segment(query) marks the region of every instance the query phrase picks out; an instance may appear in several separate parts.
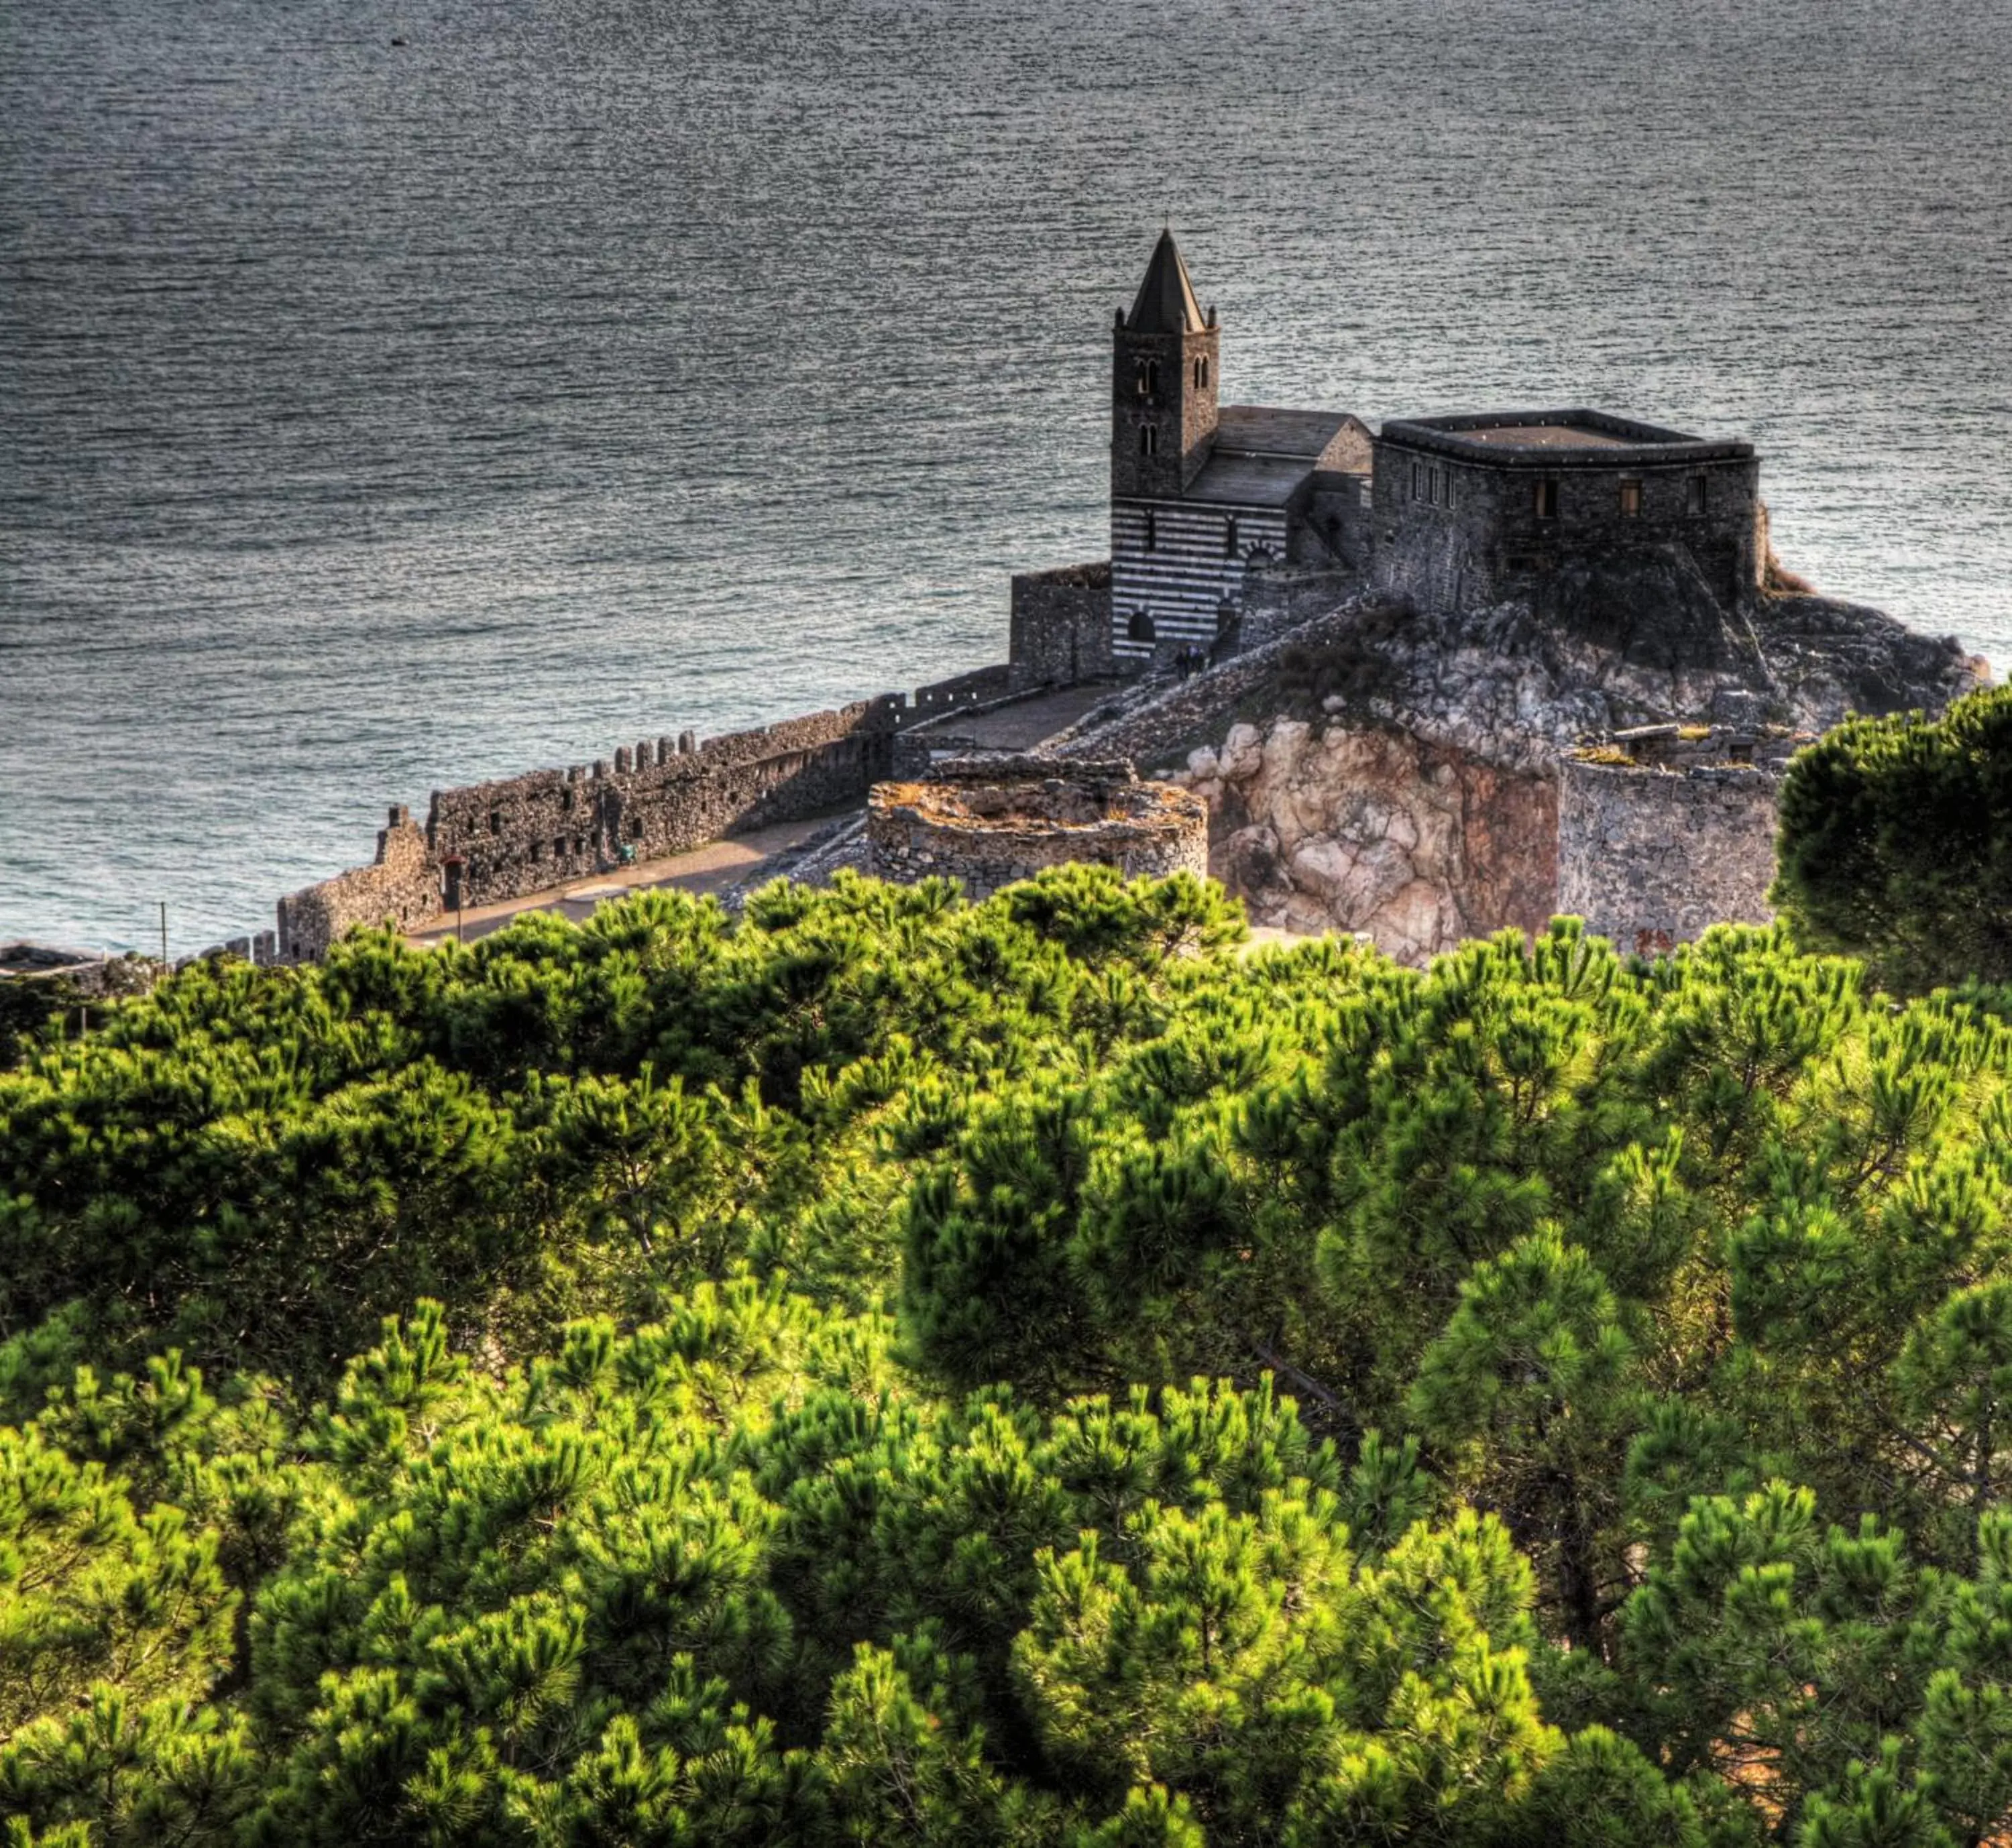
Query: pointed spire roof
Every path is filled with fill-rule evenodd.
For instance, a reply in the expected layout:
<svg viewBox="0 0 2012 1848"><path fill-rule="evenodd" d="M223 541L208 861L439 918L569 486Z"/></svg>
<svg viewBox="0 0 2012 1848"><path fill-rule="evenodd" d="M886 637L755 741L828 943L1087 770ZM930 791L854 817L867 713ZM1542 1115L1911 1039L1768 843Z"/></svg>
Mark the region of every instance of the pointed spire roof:
<svg viewBox="0 0 2012 1848"><path fill-rule="evenodd" d="M1162 230L1126 325L1128 331L1149 334L1202 332L1206 324L1183 262L1169 228Z"/></svg>

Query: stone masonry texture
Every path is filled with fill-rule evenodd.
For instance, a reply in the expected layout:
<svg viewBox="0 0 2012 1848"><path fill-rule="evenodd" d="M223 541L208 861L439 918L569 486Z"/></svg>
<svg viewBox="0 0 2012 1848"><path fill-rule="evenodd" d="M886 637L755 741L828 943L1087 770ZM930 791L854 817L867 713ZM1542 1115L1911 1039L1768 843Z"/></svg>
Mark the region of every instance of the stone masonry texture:
<svg viewBox="0 0 2012 1848"><path fill-rule="evenodd" d="M1186 791L1136 779L1129 764L1011 758L940 765L929 783L883 783L870 794L867 825L868 871L875 876L908 883L932 876L956 878L974 901L1030 878L1047 867L1070 863L1101 863L1130 876L1162 876L1183 871L1208 876L1208 814L1203 802Z"/></svg>

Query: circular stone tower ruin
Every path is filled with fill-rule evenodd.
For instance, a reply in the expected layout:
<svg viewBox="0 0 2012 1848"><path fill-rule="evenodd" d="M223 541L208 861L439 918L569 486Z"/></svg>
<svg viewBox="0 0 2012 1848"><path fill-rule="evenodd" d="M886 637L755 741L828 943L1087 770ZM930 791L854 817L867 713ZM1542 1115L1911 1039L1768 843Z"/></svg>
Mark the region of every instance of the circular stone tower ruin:
<svg viewBox="0 0 2012 1848"><path fill-rule="evenodd" d="M880 783L870 792L867 824L868 871L875 877L906 883L936 875L960 879L969 896L978 900L1052 866L1078 862L1110 865L1127 876L1208 875L1208 809L1201 798L1169 785L1140 780L1129 762L1083 762L1024 757L953 759L931 765L929 781Z"/></svg>

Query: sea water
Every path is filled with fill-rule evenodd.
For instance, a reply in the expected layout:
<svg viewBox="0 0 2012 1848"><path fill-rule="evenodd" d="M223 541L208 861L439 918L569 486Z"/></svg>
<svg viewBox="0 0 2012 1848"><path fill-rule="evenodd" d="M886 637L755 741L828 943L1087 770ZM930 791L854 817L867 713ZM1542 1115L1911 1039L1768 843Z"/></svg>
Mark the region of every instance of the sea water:
<svg viewBox="0 0 2012 1848"><path fill-rule="evenodd" d="M1759 445L1780 553L1819 585L2012 662L2012 15L2004 0L99 0L0 9L0 932L111 947L153 944L162 901L177 952L269 924L274 896L366 858L386 804L691 727L709 733L921 682L1003 656L1008 573L1103 552L1109 326L1169 219L1222 326L1225 398L1392 415L1581 402Z"/></svg>

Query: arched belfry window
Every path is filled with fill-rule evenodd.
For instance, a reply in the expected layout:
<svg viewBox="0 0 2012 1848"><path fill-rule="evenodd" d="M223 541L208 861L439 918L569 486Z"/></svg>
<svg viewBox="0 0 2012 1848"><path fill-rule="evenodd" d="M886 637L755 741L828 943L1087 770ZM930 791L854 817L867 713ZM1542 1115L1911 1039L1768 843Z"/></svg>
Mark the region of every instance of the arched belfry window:
<svg viewBox="0 0 2012 1848"><path fill-rule="evenodd" d="M1208 384L1209 363L1206 355L1196 358L1193 370L1194 384L1197 389L1205 389Z"/></svg>
<svg viewBox="0 0 2012 1848"><path fill-rule="evenodd" d="M1136 369L1136 391L1138 396L1143 397L1147 395L1150 388L1148 367L1142 362Z"/></svg>
<svg viewBox="0 0 2012 1848"><path fill-rule="evenodd" d="M1147 367L1147 389L1150 394L1157 394L1160 387L1160 367L1158 361L1150 361Z"/></svg>

